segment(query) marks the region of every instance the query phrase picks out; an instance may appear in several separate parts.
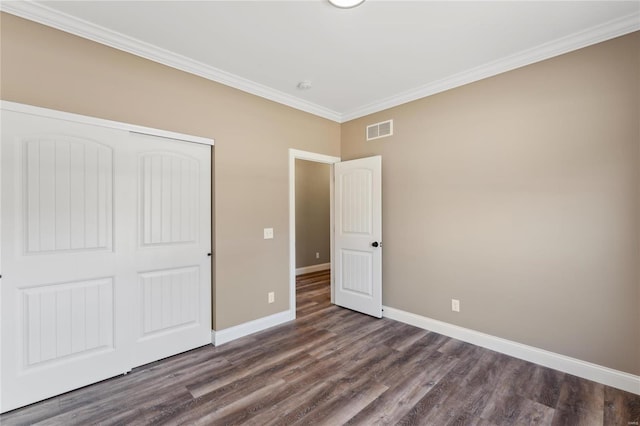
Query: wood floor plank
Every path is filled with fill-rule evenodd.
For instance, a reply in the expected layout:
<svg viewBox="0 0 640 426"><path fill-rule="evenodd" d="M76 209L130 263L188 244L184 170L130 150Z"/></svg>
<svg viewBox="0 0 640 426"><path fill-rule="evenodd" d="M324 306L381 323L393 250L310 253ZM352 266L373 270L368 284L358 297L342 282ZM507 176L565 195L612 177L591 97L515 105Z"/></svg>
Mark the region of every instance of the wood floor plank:
<svg viewBox="0 0 640 426"><path fill-rule="evenodd" d="M545 405L525 398L522 405L520 414L515 424L532 425L548 425L552 423L555 412L555 410Z"/></svg>
<svg viewBox="0 0 640 426"><path fill-rule="evenodd" d="M621 391L605 385L604 394L604 425L611 425L636 426L640 425L640 395L637 395Z"/></svg>
<svg viewBox="0 0 640 426"><path fill-rule="evenodd" d="M139 404L127 403L127 409L117 408L111 411L103 409L102 404L97 404L98 409L95 416L86 416L81 419L77 416L70 419L66 419L54 418L51 425L90 424L97 424L106 426L113 425L143 425L152 424L152 420L158 411L170 410L175 406L192 399L190 394L185 388L177 387L172 392L164 394L160 396L150 396L142 400Z"/></svg>
<svg viewBox="0 0 640 426"><path fill-rule="evenodd" d="M567 416L580 422L580 424L603 424L604 420L604 385L581 379L575 376L567 374L562 384L556 409L561 412L558 416L560 420Z"/></svg>
<svg viewBox="0 0 640 426"><path fill-rule="evenodd" d="M533 375L529 378L528 385L526 390L522 389L520 395L531 399L552 408L556 408L560 395L561 387L566 375L561 372L540 366L535 365Z"/></svg>
<svg viewBox="0 0 640 426"><path fill-rule="evenodd" d="M481 417L486 419L492 423L499 426L516 424L517 420L520 416L524 399L516 394L512 394L505 396L503 394L499 394L500 398L492 398L483 411Z"/></svg>
<svg viewBox="0 0 640 426"><path fill-rule="evenodd" d="M292 357L296 361L300 359L309 360L309 355L294 349L292 350L278 353L264 362L257 362L250 366L244 364L240 366L236 366L224 372L228 374L216 376L206 380L201 380L187 387L195 398L202 396L221 388L239 381L245 381L248 377L265 372L272 373L279 372L288 367L292 361Z"/></svg>
<svg viewBox="0 0 640 426"><path fill-rule="evenodd" d="M640 396L598 384L388 319L377 319L330 304L328 271L298 276L297 320L215 347L209 345L137 368L125 376L120 376L1 415L1 425L139 425L172 424L253 425L329 424L379 425L400 424L499 426L504 425L616 425L629 426L640 420Z"/></svg>
<svg viewBox="0 0 640 426"><path fill-rule="evenodd" d="M598 426L602 425L609 426L603 422L603 416L601 416L597 413L593 411L577 410L570 410L568 411L556 409L554 415L551 426L574 426L578 425L583 426Z"/></svg>
<svg viewBox="0 0 640 426"><path fill-rule="evenodd" d="M304 418L306 422L315 422L307 417L311 415L311 419L317 418L317 414L310 414L319 409L322 414L326 408L320 408L329 404L333 404L336 397L342 394L350 394L355 387L361 386L363 381L369 383L375 382L368 373L371 369L385 362L383 361L394 353L392 349L384 347L374 351L360 342L342 350L342 353L349 353L346 358L351 360L350 365L345 368L330 370L325 378L325 382L331 384L330 388L321 387L316 394L309 396L310 404L306 399L302 405L287 413L274 424L289 424L297 422ZM345 355L335 352L321 359L321 361L329 362L333 361L338 365L340 361L345 359ZM376 381L374 393L381 388Z"/></svg>
<svg viewBox="0 0 640 426"><path fill-rule="evenodd" d="M443 403L443 405L452 408L452 413L448 414L448 419L457 414L467 413L470 417L480 417L494 395L502 377L504 372L505 356L491 351L485 351L477 361L475 365L463 379L460 391L450 395Z"/></svg>
<svg viewBox="0 0 640 426"><path fill-rule="evenodd" d="M432 357L428 368L419 369L410 375L403 375L403 380L391 387L348 421L348 424L359 425L380 425L391 424L396 420L406 415L410 409L417 404L419 400L437 384L440 379L446 375L458 360L438 353Z"/></svg>
<svg viewBox="0 0 640 426"><path fill-rule="evenodd" d="M356 354L360 351L365 350L365 346L355 344L349 348L349 357L353 356L359 359L361 363L356 363L350 368L344 369L344 355L336 353L317 359L316 363L305 367L303 371L292 371L289 375L284 377L289 389L283 390L280 395L273 397L278 401L264 413L256 413L261 418L272 418L280 413L287 414L294 410L300 411L300 400L305 401L309 398L314 399L308 395L314 395L314 391L321 391L327 382L334 383L350 375L358 374L363 375L362 370L370 371L371 367L380 368L386 363L386 359L393 355L394 351L390 349L364 360ZM305 414L314 408L307 407L301 410ZM255 422L250 420L248 424L262 424L262 419ZM371 377L376 375L366 374Z"/></svg>
<svg viewBox="0 0 640 426"><path fill-rule="evenodd" d="M312 412L302 420L297 422L297 424L312 424L332 426L343 423L347 419L352 417L378 397L388 389L386 386L379 383L373 379L368 378L363 382L358 381L349 385L349 390L336 396L325 403Z"/></svg>
<svg viewBox="0 0 640 426"><path fill-rule="evenodd" d="M309 314L303 314L297 313L296 324L309 325L320 328L330 329L335 325L340 323L352 314L350 311L340 308L335 305L327 305L329 306L324 306L319 310Z"/></svg>
<svg viewBox="0 0 640 426"><path fill-rule="evenodd" d="M404 416L399 419L398 424L403 425L432 424L432 420L441 416L440 411L447 410L447 408L442 406L442 402L462 387L463 376L454 372L452 367L446 375L439 380L437 384L426 393Z"/></svg>
<svg viewBox="0 0 640 426"><path fill-rule="evenodd" d="M191 412L191 418L195 418L192 424L205 426L208 425L228 425L229 423L224 422L225 416L236 411L241 411L247 406L256 401L269 395L284 384L284 380L279 380L274 382L269 383L262 386L254 392L241 396L233 401L233 402L214 411L207 410L204 414L196 415L194 416ZM186 423L185 421L179 420L180 425Z"/></svg>
<svg viewBox="0 0 640 426"><path fill-rule="evenodd" d="M260 418L275 418L277 413L287 412L287 404L297 405L301 394L328 379L327 371L339 372L339 360L332 361L325 360L318 360L303 366L297 366L291 369L282 376L284 383L281 387L264 398L244 407L240 410L231 413L220 419L220 422L226 424L252 424L253 419L257 416ZM261 420L258 420L256 424L261 424Z"/></svg>
<svg viewBox="0 0 640 426"><path fill-rule="evenodd" d="M406 348L410 346L418 340L427 335L430 332L402 323L398 323L400 325L394 334L393 334L386 339L380 341L380 343L399 351L405 350Z"/></svg>
<svg viewBox="0 0 640 426"><path fill-rule="evenodd" d="M457 358L445 355L437 351L437 345L430 345L429 341L426 337L419 340L404 351L398 351L398 355L380 375L378 380L390 387L395 388L408 377L413 375L420 371L432 369L439 364L441 358L454 361L452 368L458 364Z"/></svg>
<svg viewBox="0 0 640 426"><path fill-rule="evenodd" d="M318 396L332 387L334 382L315 378L315 380L311 379L306 379L300 382L295 382L282 391L282 398L269 407L267 407L242 423L248 426L256 426L284 424L281 419L297 410L299 416L303 416L317 404L319 403Z"/></svg>
<svg viewBox="0 0 640 426"><path fill-rule="evenodd" d="M323 345L319 345L309 351L310 355L320 358L327 356L335 352L339 351L343 348L352 344L354 340L354 336L349 333L342 333L334 327L328 327L336 337L328 341ZM387 332L394 332L387 330L379 331L385 327L386 322L379 320L377 321L368 321L359 325L359 332L360 336L358 340L366 341L367 339L376 338L381 334Z"/></svg>
<svg viewBox="0 0 640 426"><path fill-rule="evenodd" d="M553 419L556 410L536 402L522 397L516 394L506 395L500 392L495 392L489 400L480 417L487 420L491 423L500 426L507 426L523 424L530 425L549 425Z"/></svg>

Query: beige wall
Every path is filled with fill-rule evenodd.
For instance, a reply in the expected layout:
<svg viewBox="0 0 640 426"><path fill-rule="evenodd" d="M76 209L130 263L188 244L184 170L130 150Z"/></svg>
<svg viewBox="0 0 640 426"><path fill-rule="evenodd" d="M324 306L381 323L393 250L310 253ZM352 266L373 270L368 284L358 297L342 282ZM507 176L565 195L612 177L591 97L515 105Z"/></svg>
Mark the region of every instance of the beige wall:
<svg viewBox="0 0 640 426"><path fill-rule="evenodd" d="M6 14L1 14L1 98L5 100L213 138L215 142L215 229L216 241L215 329L221 329L289 309L288 257L288 149L293 148L335 156L339 154L340 128L338 124L108 47ZM263 240L263 227L274 227L274 240ZM267 304L268 291L276 291L275 304Z"/></svg>
<svg viewBox="0 0 640 426"><path fill-rule="evenodd" d="M330 262L330 165L326 164L302 160L296 160L295 165L296 174L295 178L296 190L296 268L328 263ZM316 260L316 252L320 257Z"/></svg>
<svg viewBox="0 0 640 426"><path fill-rule="evenodd" d="M640 374L640 213L639 209L640 163L640 32L629 35L343 124L342 129L342 160L380 154L383 158L383 238L385 245L383 268L383 304L634 374ZM395 136L370 142L364 141L365 125L393 118ZM452 297L461 301L461 313L453 313L450 308Z"/></svg>

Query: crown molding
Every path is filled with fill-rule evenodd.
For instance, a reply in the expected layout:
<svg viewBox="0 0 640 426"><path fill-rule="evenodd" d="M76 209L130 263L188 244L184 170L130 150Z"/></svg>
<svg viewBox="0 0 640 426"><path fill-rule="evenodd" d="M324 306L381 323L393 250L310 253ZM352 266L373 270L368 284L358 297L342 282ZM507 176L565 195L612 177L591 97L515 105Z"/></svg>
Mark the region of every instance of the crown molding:
<svg viewBox="0 0 640 426"><path fill-rule="evenodd" d="M579 49L636 31L640 30L640 11L630 15L625 16L555 40L479 66L442 79L366 105L343 113L341 117L341 122L352 120L422 98L477 81Z"/></svg>
<svg viewBox="0 0 640 426"><path fill-rule="evenodd" d="M161 64L196 75L281 104L337 122L342 123L483 79L617 37L640 30L640 12L628 15L506 57L473 68L416 88L341 113L296 97L175 53L55 10L39 3L24 1L0 1L0 10L39 23L148 59Z"/></svg>
<svg viewBox="0 0 640 426"><path fill-rule="evenodd" d="M337 122L341 122L341 114L335 111L227 72L153 45L56 10L41 4L30 1L1 1L0 6L0 11L6 12L98 43L183 71L226 85L263 98Z"/></svg>

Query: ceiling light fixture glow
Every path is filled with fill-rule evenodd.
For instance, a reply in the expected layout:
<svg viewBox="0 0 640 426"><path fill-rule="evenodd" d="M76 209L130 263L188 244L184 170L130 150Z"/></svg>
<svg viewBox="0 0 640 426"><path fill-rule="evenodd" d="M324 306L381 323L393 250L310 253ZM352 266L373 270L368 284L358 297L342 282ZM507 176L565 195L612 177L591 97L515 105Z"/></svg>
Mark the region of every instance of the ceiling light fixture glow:
<svg viewBox="0 0 640 426"><path fill-rule="evenodd" d="M364 2L364 0L327 0L334 6L340 8L352 8L358 6Z"/></svg>

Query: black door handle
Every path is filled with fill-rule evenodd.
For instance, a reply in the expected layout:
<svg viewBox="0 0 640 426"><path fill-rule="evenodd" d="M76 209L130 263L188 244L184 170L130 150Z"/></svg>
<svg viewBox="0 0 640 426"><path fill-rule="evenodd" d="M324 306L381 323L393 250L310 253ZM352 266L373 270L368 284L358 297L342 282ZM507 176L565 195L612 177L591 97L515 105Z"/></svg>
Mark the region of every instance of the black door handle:
<svg viewBox="0 0 640 426"><path fill-rule="evenodd" d="M378 242L374 242L370 244L372 245L371 246L375 248L379 246L379 243Z"/></svg>

